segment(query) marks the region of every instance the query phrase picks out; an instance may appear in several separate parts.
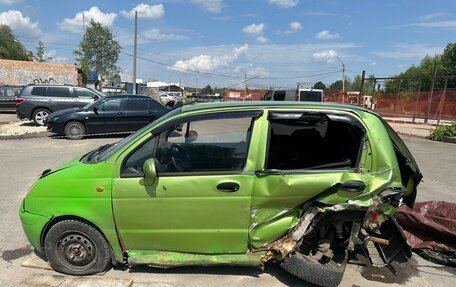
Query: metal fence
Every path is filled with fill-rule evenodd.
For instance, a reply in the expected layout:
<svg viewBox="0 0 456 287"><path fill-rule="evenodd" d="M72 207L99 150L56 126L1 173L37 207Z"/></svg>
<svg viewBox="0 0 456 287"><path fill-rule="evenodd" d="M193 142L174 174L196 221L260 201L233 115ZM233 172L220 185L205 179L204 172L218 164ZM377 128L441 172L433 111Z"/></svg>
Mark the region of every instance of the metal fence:
<svg viewBox="0 0 456 287"><path fill-rule="evenodd" d="M403 117L414 122L435 122L438 124L442 121L456 121L456 87L448 87L449 80L455 77L452 76L441 77L441 87L434 86L435 82L437 78L416 78L412 79L419 83L418 88L414 91L405 91L401 90L401 81L411 81L411 78L380 78L368 79L373 86L368 92L364 92L363 87L360 92L350 94L350 92L344 94L339 91L326 91L326 97L328 102L334 102L358 105L372 109L383 116L398 117ZM384 80L394 81L397 86L397 92L386 92L384 86ZM425 79L432 83L431 87L427 91L421 90L421 80Z"/></svg>

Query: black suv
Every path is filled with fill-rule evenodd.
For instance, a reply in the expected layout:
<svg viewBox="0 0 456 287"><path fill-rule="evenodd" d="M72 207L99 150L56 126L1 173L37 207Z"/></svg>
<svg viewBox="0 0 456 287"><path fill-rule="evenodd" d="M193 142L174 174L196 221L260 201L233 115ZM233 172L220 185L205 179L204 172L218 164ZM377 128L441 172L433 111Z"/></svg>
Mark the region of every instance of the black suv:
<svg viewBox="0 0 456 287"><path fill-rule="evenodd" d="M44 125L47 117L53 112L64 109L70 108L83 107L105 96L103 94L92 89L77 86L59 85L29 85L24 87L16 100L16 114L21 119L26 118L34 121L38 125Z"/></svg>
<svg viewBox="0 0 456 287"><path fill-rule="evenodd" d="M69 139L80 139L89 134L124 133L129 133L137 130L169 112L170 110L150 97L137 95L117 95L113 96L108 96L98 101L83 108L76 108L63 110L53 113L47 118L46 123L48 131L57 134L63 134Z"/></svg>
<svg viewBox="0 0 456 287"><path fill-rule="evenodd" d="M3 85L5 86L0 86L0 110L14 110L16 107L16 98L20 93L23 88L23 86L19 86Z"/></svg>

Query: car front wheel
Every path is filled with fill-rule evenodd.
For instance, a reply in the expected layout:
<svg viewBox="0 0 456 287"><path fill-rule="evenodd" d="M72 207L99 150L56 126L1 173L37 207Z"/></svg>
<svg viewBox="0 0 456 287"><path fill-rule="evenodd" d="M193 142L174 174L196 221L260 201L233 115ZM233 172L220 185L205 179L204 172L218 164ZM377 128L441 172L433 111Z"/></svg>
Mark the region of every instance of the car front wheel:
<svg viewBox="0 0 456 287"><path fill-rule="evenodd" d="M32 119L36 125L42 126L44 125L47 118L51 112L49 110L40 108L33 112Z"/></svg>
<svg viewBox="0 0 456 287"><path fill-rule="evenodd" d="M73 121L66 124L64 130L65 136L69 139L75 140L76 139L81 139L85 136L86 132L85 126L81 123L79 122Z"/></svg>
<svg viewBox="0 0 456 287"><path fill-rule="evenodd" d="M57 223L50 228L45 238L45 253L50 262L53 269L59 272L71 275L88 275L106 271L111 266L111 253L109 245L101 233L89 224L80 221L72 220L66 220Z"/></svg>

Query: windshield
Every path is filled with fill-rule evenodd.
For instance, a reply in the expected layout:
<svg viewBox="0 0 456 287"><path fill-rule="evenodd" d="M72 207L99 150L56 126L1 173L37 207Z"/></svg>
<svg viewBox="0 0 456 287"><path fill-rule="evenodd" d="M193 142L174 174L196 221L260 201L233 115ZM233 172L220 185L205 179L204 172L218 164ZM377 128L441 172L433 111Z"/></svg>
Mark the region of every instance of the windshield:
<svg viewBox="0 0 456 287"><path fill-rule="evenodd" d="M107 159L116 152L141 135L145 131L149 129L150 127L155 125L182 112L182 108L177 108L166 114L160 118L149 124L132 134L118 142L114 144L107 146L102 147L104 148L99 148L87 154L82 160L85 162L98 162L103 161Z"/></svg>
<svg viewBox="0 0 456 287"><path fill-rule="evenodd" d="M106 97L106 95L102 93L97 90L87 87L87 89L88 89L92 92L96 94L100 97L102 98Z"/></svg>

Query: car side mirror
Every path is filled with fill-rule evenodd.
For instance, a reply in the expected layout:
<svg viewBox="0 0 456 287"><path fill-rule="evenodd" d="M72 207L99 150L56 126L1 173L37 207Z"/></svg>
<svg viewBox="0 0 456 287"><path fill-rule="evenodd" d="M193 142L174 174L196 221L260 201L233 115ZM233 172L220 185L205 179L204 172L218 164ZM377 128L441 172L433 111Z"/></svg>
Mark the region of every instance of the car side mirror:
<svg viewBox="0 0 456 287"><path fill-rule="evenodd" d="M98 107L93 107L93 110L95 114L98 114Z"/></svg>
<svg viewBox="0 0 456 287"><path fill-rule="evenodd" d="M144 178L144 185L148 186L153 185L157 178L157 175L155 166L155 162L153 158L150 158L145 161L143 166Z"/></svg>
<svg viewBox="0 0 456 287"><path fill-rule="evenodd" d="M95 95L94 96L93 94L92 99L97 100L99 99L99 96Z"/></svg>

